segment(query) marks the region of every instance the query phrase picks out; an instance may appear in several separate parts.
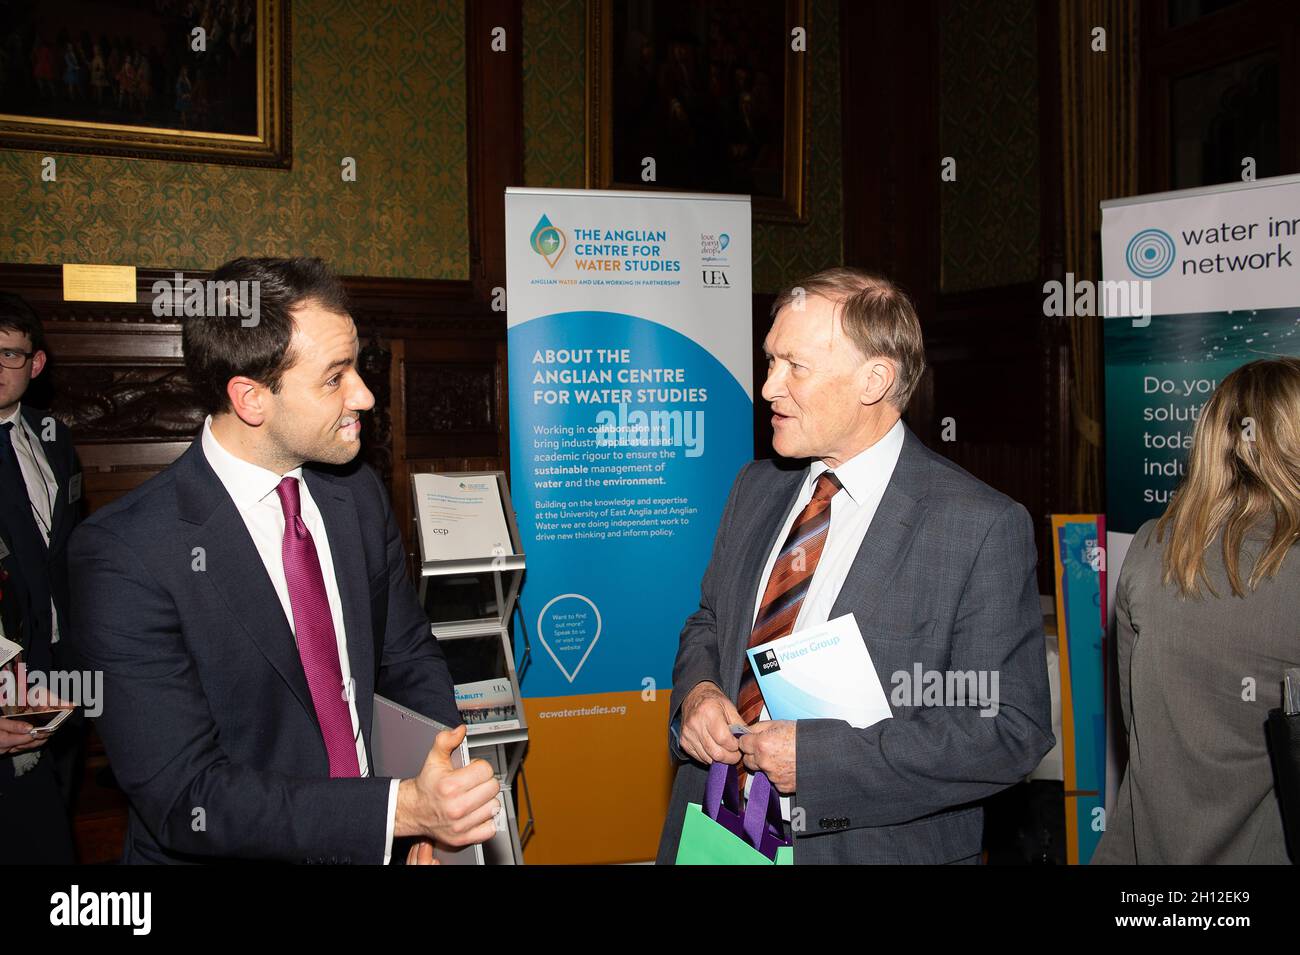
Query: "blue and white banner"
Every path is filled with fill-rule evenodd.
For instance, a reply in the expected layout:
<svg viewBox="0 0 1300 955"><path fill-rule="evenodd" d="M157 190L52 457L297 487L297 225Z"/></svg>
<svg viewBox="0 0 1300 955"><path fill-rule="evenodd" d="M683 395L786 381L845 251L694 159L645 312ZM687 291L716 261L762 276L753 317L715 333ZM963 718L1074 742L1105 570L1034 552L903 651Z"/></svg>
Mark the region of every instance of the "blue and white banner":
<svg viewBox="0 0 1300 955"><path fill-rule="evenodd" d="M1115 588L1126 551L1140 525L1163 514L1185 472L1187 454L1202 407L1223 377L1238 367L1258 358L1300 354L1300 176L1288 176L1102 202L1102 251L1104 278L1111 289L1130 294L1114 296L1120 307L1107 310L1104 324L1105 380L1106 525L1107 603L1113 623ZM1107 773L1108 805L1112 805L1118 779L1112 746ZM1112 702L1111 728L1120 725Z"/></svg>
<svg viewBox="0 0 1300 955"><path fill-rule="evenodd" d="M608 709L631 723L644 719L654 750L629 754L629 768L666 763L666 706L680 628L699 603L700 585L730 485L738 470L753 457L751 235L749 198L656 193L510 189L506 196L511 485L527 567L519 603L534 655L520 683L525 699L547 698L551 710L530 715L529 783L536 790L537 762L550 762L541 739L564 718L577 730ZM558 697L583 697L562 710L553 705Z"/></svg>

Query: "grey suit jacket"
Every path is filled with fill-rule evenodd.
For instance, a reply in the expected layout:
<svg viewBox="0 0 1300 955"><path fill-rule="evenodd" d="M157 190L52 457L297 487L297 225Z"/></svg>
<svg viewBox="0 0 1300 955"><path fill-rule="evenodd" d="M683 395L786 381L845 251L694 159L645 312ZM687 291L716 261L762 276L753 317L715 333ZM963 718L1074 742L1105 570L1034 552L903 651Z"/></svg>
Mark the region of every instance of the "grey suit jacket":
<svg viewBox="0 0 1300 955"><path fill-rule="evenodd" d="M833 607L831 618L853 612L892 707L894 717L862 730L838 720L800 720L796 729L796 790L792 803L795 863L930 863L976 861L981 848L983 812L977 801L1023 779L1053 745L1032 521L1024 508L929 449L906 427L902 451L871 525ZM758 460L743 467L731 490L702 585L700 608L685 621L674 669L670 721L677 721L685 694L702 681L716 682L734 701L738 694L760 575L807 471ZM980 706L922 706L894 698L895 672L913 673L918 662L923 670L997 673L997 715L982 716ZM686 803L702 801L708 769L686 758L669 729L670 750L680 761L658 854L659 863L674 862Z"/></svg>
<svg viewBox="0 0 1300 955"><path fill-rule="evenodd" d="M1264 729L1269 710L1280 706L1285 669L1300 666L1295 624L1300 617L1300 553L1293 547L1274 578L1266 578L1243 598L1231 595L1219 535L1205 550L1205 574L1218 596L1182 597L1175 585L1162 583L1165 542L1155 540L1155 519L1140 526L1122 563L1116 595L1119 695L1129 746L1129 761L1106 821L1106 830L1091 860L1093 864L1287 864L1289 859ZM1243 539L1239 570L1244 584L1274 529L1271 518ZM1254 693L1246 693L1245 678L1253 680Z"/></svg>

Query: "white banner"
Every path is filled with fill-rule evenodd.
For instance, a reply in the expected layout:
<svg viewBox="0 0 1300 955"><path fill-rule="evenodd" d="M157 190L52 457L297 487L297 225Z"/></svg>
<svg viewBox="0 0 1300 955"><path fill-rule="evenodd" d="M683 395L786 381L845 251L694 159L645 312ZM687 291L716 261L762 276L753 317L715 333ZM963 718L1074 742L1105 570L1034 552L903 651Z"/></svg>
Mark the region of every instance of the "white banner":
<svg viewBox="0 0 1300 955"><path fill-rule="evenodd" d="M1142 523L1162 515L1185 472L1186 456L1202 406L1226 374L1253 359L1300 353L1300 176L1289 176L1103 202L1102 255L1106 284L1148 283L1142 296L1129 295L1130 301L1146 301L1147 309L1111 309L1104 320L1107 567L1107 609L1113 636L1115 588L1129 544ZM1107 806L1112 805L1119 777L1112 746L1108 751ZM1113 697L1108 718L1112 743L1120 726Z"/></svg>
<svg viewBox="0 0 1300 955"><path fill-rule="evenodd" d="M534 655L520 678L532 739L526 770L536 812L552 825L550 838L537 831L531 861L592 862L651 858L667 802L667 706L679 633L687 617L699 608L700 585L731 482L753 455L751 234L749 197L657 193L510 189L506 201L512 497L528 565L519 603ZM631 785L632 802L605 796L611 777ZM564 839L566 823L574 829L601 832L599 844Z"/></svg>
<svg viewBox="0 0 1300 955"><path fill-rule="evenodd" d="M1163 314L1294 307L1300 282L1300 175L1159 194L1103 203L1102 251L1104 279L1119 282L1150 281L1150 313ZM1131 306L1107 313L1132 316L1140 310Z"/></svg>

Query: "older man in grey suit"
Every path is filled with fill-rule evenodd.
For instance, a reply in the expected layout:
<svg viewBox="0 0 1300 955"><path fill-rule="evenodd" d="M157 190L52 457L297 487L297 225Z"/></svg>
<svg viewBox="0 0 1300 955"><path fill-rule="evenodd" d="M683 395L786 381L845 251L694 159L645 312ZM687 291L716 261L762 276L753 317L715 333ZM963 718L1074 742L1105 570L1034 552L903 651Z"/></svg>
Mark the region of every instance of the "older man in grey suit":
<svg viewBox="0 0 1300 955"><path fill-rule="evenodd" d="M978 801L1022 779L1053 745L1032 521L1024 508L925 447L899 419L925 368L920 324L908 297L886 280L849 269L823 271L779 296L764 348L770 370L762 394L773 408L774 450L785 459L813 459L807 467L760 460L743 467L731 490L702 585L700 609L688 618L680 638L670 710L670 750L680 761L657 861L674 862L686 804L702 801L709 764L718 760L765 773L779 792L794 841L794 863L972 863L980 858L983 811ZM770 720L747 662L746 648L852 613L891 703L892 717L861 730L835 719ZM920 692L918 670L928 687L979 687L970 696ZM737 738L730 728L747 723L750 732Z"/></svg>

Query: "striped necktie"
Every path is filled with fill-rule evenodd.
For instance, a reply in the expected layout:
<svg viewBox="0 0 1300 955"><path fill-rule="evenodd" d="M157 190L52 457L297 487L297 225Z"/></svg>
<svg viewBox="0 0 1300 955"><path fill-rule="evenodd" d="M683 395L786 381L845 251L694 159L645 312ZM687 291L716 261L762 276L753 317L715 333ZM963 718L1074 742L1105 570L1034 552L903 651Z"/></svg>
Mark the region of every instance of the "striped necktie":
<svg viewBox="0 0 1300 955"><path fill-rule="evenodd" d="M820 476L812 497L792 526L771 572L748 644L752 648L790 634L793 628L826 542L831 520L831 499L843 485L832 471L825 471ZM758 720L763 707L762 695L751 666L746 665L739 690L737 707L743 723L748 726Z"/></svg>

